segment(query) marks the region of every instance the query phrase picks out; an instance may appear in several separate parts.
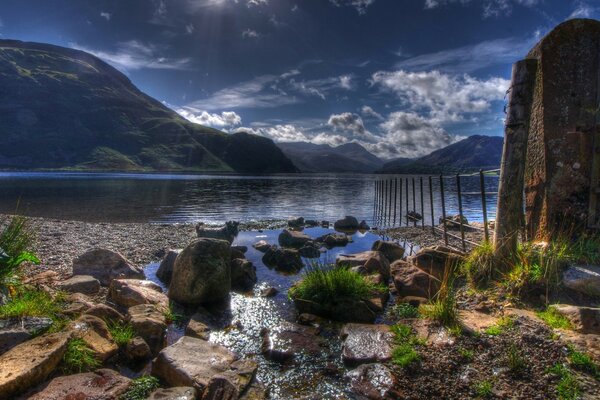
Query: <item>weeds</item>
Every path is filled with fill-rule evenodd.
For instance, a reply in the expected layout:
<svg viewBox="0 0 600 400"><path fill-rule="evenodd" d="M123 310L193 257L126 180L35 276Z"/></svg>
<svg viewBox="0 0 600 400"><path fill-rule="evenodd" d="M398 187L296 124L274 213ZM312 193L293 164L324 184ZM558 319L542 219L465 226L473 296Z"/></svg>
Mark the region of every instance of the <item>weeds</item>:
<svg viewBox="0 0 600 400"><path fill-rule="evenodd" d="M575 400L579 398L580 394L580 387L578 382L569 369L562 364L558 363L553 366L554 367L549 368L547 372L557 375L560 379L556 387L559 400Z"/></svg>
<svg viewBox="0 0 600 400"><path fill-rule="evenodd" d="M494 253L494 245L489 241L484 241L478 246L474 248L464 261L461 267L463 273L474 287L481 287L486 285L493 279L496 272L496 266L499 261Z"/></svg>
<svg viewBox="0 0 600 400"><path fill-rule="evenodd" d="M31 252L35 236L33 231L26 218L20 216L16 216L9 220L0 221L0 225L5 225L0 234L0 286L16 286L19 284L18 277L19 270L22 264L28 262L39 264L38 258Z"/></svg>
<svg viewBox="0 0 600 400"><path fill-rule="evenodd" d="M185 320L185 316L173 310L172 305L173 304L170 304L168 309L163 314L168 325L169 324L173 323L178 326L184 325L183 324Z"/></svg>
<svg viewBox="0 0 600 400"><path fill-rule="evenodd" d="M420 356L414 347L423 343L412 333L412 327L402 324L397 324L391 327L396 345L393 350L392 355L392 362L397 365L403 368L419 360Z"/></svg>
<svg viewBox="0 0 600 400"><path fill-rule="evenodd" d="M517 374L525 370L527 365L525 360L522 356L521 353L515 344L511 344L507 352L507 358L506 360L509 371L514 374Z"/></svg>
<svg viewBox="0 0 600 400"><path fill-rule="evenodd" d="M549 306L545 311L536 312L536 315L552 328L569 330L573 328L571 323L568 319L552 306Z"/></svg>
<svg viewBox="0 0 600 400"><path fill-rule="evenodd" d="M127 392L120 397L119 400L143 400L147 398L153 391L160 387L160 384L158 379L152 376L143 376L133 380Z"/></svg>
<svg viewBox="0 0 600 400"><path fill-rule="evenodd" d="M8 303L0 307L0 318L12 318L30 316L44 316L53 318L56 317L60 310L57 300L52 298L53 297L44 291L34 290L24 290L18 292Z"/></svg>
<svg viewBox="0 0 600 400"><path fill-rule="evenodd" d="M600 368L592 359L588 354L581 352L577 351L571 347L570 349L569 360L572 367L576 370L587 373L595 377L600 380Z"/></svg>
<svg viewBox="0 0 600 400"><path fill-rule="evenodd" d="M399 319L407 319L418 318L419 314L418 308L408 303L400 303L395 305L391 308L390 313L394 316Z"/></svg>
<svg viewBox="0 0 600 400"><path fill-rule="evenodd" d="M506 331L506 330L511 329L514 325L514 320L510 317L503 317L499 319L497 324L489 327L483 332L486 334L492 336L496 336L500 335Z"/></svg>
<svg viewBox="0 0 600 400"><path fill-rule="evenodd" d="M62 367L65 373L78 373L90 371L96 369L101 365L99 361L95 356L94 352L87 345L82 339L71 339L68 344L66 352L63 357L63 363Z"/></svg>
<svg viewBox="0 0 600 400"><path fill-rule="evenodd" d="M488 380L484 380L479 382L475 384L474 389L475 393L478 398L490 398L492 395L493 391L493 387L492 383Z"/></svg>
<svg viewBox="0 0 600 400"><path fill-rule="evenodd" d="M135 331L131 324L118 321L116 322L112 322L108 324L108 328L114 341L119 347L127 345L136 335Z"/></svg>
<svg viewBox="0 0 600 400"><path fill-rule="evenodd" d="M461 347L458 351L462 358L466 360L467 362L471 362L474 358L474 352L473 350L469 350Z"/></svg>
<svg viewBox="0 0 600 400"><path fill-rule="evenodd" d="M454 273L452 268L448 266L445 271L444 275L442 279L440 289L436 296L435 300L429 304L424 304L419 307L419 313L425 317L437 321L446 327L453 329L459 328L459 315L455 297L454 284ZM462 333L462 328L458 330Z"/></svg>

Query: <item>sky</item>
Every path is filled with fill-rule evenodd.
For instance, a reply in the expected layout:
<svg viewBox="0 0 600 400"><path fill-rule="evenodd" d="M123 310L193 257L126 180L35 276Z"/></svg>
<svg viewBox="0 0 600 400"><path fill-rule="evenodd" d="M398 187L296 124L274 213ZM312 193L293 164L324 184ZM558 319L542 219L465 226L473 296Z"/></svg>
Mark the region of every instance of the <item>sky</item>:
<svg viewBox="0 0 600 400"><path fill-rule="evenodd" d="M228 132L245 131L271 138L277 142L304 141L335 146L356 141L381 158L418 157L474 134L502 135L506 92L509 86L512 63L524 57L530 48L556 25L572 17L600 18L600 0L69 0L0 0L0 38L50 43L83 50L100 57L127 75L136 86L190 120Z"/></svg>

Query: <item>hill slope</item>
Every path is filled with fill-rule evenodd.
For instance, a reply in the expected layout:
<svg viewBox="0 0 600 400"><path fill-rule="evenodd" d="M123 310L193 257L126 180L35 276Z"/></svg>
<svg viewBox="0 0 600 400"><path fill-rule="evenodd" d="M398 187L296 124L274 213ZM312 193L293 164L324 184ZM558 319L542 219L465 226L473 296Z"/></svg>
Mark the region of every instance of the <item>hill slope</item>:
<svg viewBox="0 0 600 400"><path fill-rule="evenodd" d="M433 152L430 154L415 160L403 159L393 160L385 164L378 172L381 173L439 173L472 171L482 169L494 169L499 167L502 155L503 141L503 137L475 135Z"/></svg>
<svg viewBox="0 0 600 400"><path fill-rule="evenodd" d="M302 142L294 142L292 143L279 143L277 144L291 161L303 172L344 172L367 173L373 172L383 166L383 162L377 157L369 152L363 147L356 143L350 143L334 147L327 145L320 145Z"/></svg>
<svg viewBox="0 0 600 400"><path fill-rule="evenodd" d="M59 169L68 168L100 170L229 171L256 173L297 171L292 163L271 140L246 133L228 134L189 122L159 102L137 89L126 76L96 57L81 51L45 44L0 39L0 141L0 168L29 169Z"/></svg>

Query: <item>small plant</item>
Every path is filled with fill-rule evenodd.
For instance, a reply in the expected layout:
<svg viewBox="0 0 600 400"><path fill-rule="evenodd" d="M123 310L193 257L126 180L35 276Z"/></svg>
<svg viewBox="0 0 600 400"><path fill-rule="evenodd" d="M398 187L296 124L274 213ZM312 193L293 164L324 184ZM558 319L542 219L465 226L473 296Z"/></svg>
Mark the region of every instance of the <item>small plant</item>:
<svg viewBox="0 0 600 400"><path fill-rule="evenodd" d="M173 310L173 308L172 304L170 304L168 309L164 312L164 316L167 323L168 324L173 323L178 326L180 326L184 323L185 319L185 316Z"/></svg>
<svg viewBox="0 0 600 400"><path fill-rule="evenodd" d="M577 370L590 374L599 379L600 379L600 368L592 359L588 354L574 350L573 348L570 349L569 360L572 367Z"/></svg>
<svg viewBox="0 0 600 400"><path fill-rule="evenodd" d="M546 310L542 311L536 313L536 315L552 328L569 330L573 328L571 323L568 319L552 306L549 306Z"/></svg>
<svg viewBox="0 0 600 400"><path fill-rule="evenodd" d="M548 369L548 372L558 376L560 379L557 385L557 392L559 400L575 400L579 398L580 392L580 387L578 382L569 369L562 364L558 363L552 367Z"/></svg>
<svg viewBox="0 0 600 400"><path fill-rule="evenodd" d="M493 387L492 383L488 380L484 380L479 382L475 384L474 389L475 393L478 398L488 398L492 396L493 391Z"/></svg>
<svg viewBox="0 0 600 400"><path fill-rule="evenodd" d="M494 278L499 261L494 253L494 245L489 241L484 241L478 246L474 248L464 261L461 268L463 273L474 287L480 287L484 286Z"/></svg>
<svg viewBox="0 0 600 400"><path fill-rule="evenodd" d="M136 333L132 326L128 323L124 323L120 321L108 323L108 327L112 337L115 342L119 347L127 345L131 340L135 337Z"/></svg>
<svg viewBox="0 0 600 400"><path fill-rule="evenodd" d="M585 264L596 264L600 263L600 235L590 235L592 234L580 236L571 247L572 258L574 262Z"/></svg>
<svg viewBox="0 0 600 400"><path fill-rule="evenodd" d="M94 352L87 345L83 339L78 338L70 340L67 346L67 349L63 357L63 364L62 366L65 373L78 373L90 371L96 369L101 365L99 361L95 356Z"/></svg>
<svg viewBox="0 0 600 400"><path fill-rule="evenodd" d="M463 357L467 362L471 362L474 358L474 351L472 350L466 349L461 347L458 351L462 358Z"/></svg>
<svg viewBox="0 0 600 400"><path fill-rule="evenodd" d="M403 368L419 360L420 356L414 347L423 343L413 334L411 327L403 324L397 324L391 327L394 336L396 345L393 350L392 355L392 362L397 365Z"/></svg>
<svg viewBox="0 0 600 400"><path fill-rule="evenodd" d="M143 376L133 380L127 392L120 397L119 400L143 400L147 398L153 391L160 387L160 384L158 379L152 376Z"/></svg>
<svg viewBox="0 0 600 400"><path fill-rule="evenodd" d="M449 328L456 328L459 324L459 317L454 290L451 283L445 282L443 280L442 287L438 293L436 299L429 304L424 304L419 307L419 313L423 316L434 320Z"/></svg>
<svg viewBox="0 0 600 400"><path fill-rule="evenodd" d="M512 328L514 325L514 320L510 317L503 317L498 320L497 324L489 327L483 331L488 335L493 336L497 336L503 334L507 330Z"/></svg>
<svg viewBox="0 0 600 400"><path fill-rule="evenodd" d="M16 216L11 218L13 219L0 221L0 225L5 226L0 233L0 288L3 286L10 287L19 285L18 275L21 265L28 262L36 264L39 264L39 260L31 251L33 247L34 237L34 233L26 218L20 216Z"/></svg>
<svg viewBox="0 0 600 400"><path fill-rule="evenodd" d="M58 303L51 295L43 291L37 290L21 290L16 292L16 293L7 304L0 306L0 318L13 318L29 316L44 316L54 318L60 310Z"/></svg>
<svg viewBox="0 0 600 400"><path fill-rule="evenodd" d="M419 314L418 308L408 303L400 303L393 306L390 312L394 316L399 319L407 319L418 318Z"/></svg>
<svg viewBox="0 0 600 400"><path fill-rule="evenodd" d="M514 374L517 374L521 372L526 369L526 360L522 357L521 353L515 344L511 344L508 349L507 356L507 366L510 372Z"/></svg>

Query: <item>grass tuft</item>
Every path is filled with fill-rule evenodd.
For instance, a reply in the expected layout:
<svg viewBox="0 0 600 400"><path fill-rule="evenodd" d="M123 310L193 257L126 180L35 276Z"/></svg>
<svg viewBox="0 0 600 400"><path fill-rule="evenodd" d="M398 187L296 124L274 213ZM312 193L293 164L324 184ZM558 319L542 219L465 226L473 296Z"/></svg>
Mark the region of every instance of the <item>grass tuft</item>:
<svg viewBox="0 0 600 400"><path fill-rule="evenodd" d="M400 303L391 307L390 312L391 315L399 319L411 319L419 317L419 313L418 308L408 303Z"/></svg>
<svg viewBox="0 0 600 400"><path fill-rule="evenodd" d="M454 274L451 267L447 267L444 276L442 280L441 287L434 300L429 304L424 304L420 306L418 310L421 315L427 318L432 319L451 329L454 332L462 332L459 322L459 314L453 284L454 286Z"/></svg>
<svg viewBox="0 0 600 400"><path fill-rule="evenodd" d="M0 231L0 286L11 287L20 285L19 276L21 265L27 262L39 264L39 259L30 251L34 248L35 234L26 218L20 216L16 216L9 219L3 219L0 223L3 227Z"/></svg>
<svg viewBox="0 0 600 400"><path fill-rule="evenodd" d="M474 387L475 395L476 393L477 398L489 398L492 396L493 392L493 387L492 383L488 380L484 380L484 381L477 382Z"/></svg>
<svg viewBox="0 0 600 400"><path fill-rule="evenodd" d="M484 241L478 246L474 248L461 265L462 272L468 279L472 286L477 287L482 287L486 285L494 278L499 261L494 253L494 245L489 241Z"/></svg>
<svg viewBox="0 0 600 400"><path fill-rule="evenodd" d="M576 370L584 372L589 374L595 377L600 380L600 368L592 359L588 354L581 352L577 351L570 347L569 360L572 367Z"/></svg>
<svg viewBox="0 0 600 400"><path fill-rule="evenodd" d="M43 316L53 318L60 312L60 307L56 299L53 299L51 295L43 291L37 290L21 290L5 305L0 306L0 318L8 318Z"/></svg>
<svg viewBox="0 0 600 400"><path fill-rule="evenodd" d="M143 376L133 380L127 392L120 397L119 400L143 400L147 398L153 391L160 387L159 381L156 377L150 376Z"/></svg>
<svg viewBox="0 0 600 400"><path fill-rule="evenodd" d="M473 350L466 349L461 347L458 351L461 356L464 359L468 362L471 362L474 358L475 355Z"/></svg>
<svg viewBox="0 0 600 400"><path fill-rule="evenodd" d="M108 323L108 328L116 344L120 347L127 345L136 335L135 331L131 324L119 321L115 322Z"/></svg>
<svg viewBox="0 0 600 400"><path fill-rule="evenodd" d="M568 319L552 306L549 306L545 311L536 312L536 315L552 328L569 330L573 328L571 323Z"/></svg>
<svg viewBox="0 0 600 400"><path fill-rule="evenodd" d="M71 339L67 345L67 349L63 357L62 369L66 373L71 374L91 371L97 369L101 364L95 356L94 352L87 346L83 339Z"/></svg>
<svg viewBox="0 0 600 400"><path fill-rule="evenodd" d="M511 329L514 325L514 320L510 317L503 317L498 320L497 324L489 327L483 332L486 334L492 336L496 336L500 335L506 331L506 330Z"/></svg>
<svg viewBox="0 0 600 400"><path fill-rule="evenodd" d="M575 400L579 398L581 393L580 386L578 382L569 369L562 364L558 363L552 367L548 369L548 372L558 376L560 379L556 387L557 391L558 399L563 400Z"/></svg>
<svg viewBox="0 0 600 400"><path fill-rule="evenodd" d="M415 347L423 343L414 335L410 326L402 324L397 324L391 327L396 345L393 350L392 355L392 362L397 365L403 368L421 359Z"/></svg>
<svg viewBox="0 0 600 400"><path fill-rule="evenodd" d="M506 360L509 371L514 374L518 374L522 372L527 368L527 364L520 351L514 343L509 346L507 353L507 357Z"/></svg>

